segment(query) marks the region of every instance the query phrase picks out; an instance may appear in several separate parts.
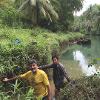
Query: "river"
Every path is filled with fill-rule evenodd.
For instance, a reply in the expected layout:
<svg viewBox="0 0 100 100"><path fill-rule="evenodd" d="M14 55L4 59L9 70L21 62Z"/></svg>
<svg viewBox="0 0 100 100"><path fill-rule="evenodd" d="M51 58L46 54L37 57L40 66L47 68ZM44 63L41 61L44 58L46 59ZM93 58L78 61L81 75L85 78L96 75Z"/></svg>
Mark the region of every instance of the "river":
<svg viewBox="0 0 100 100"><path fill-rule="evenodd" d="M65 49L64 49L60 58L61 62L63 63L66 68L67 71L69 75L72 79L77 79L82 77L83 76L89 76L94 74L98 72L99 70L100 72L100 36L90 36L91 41L86 43L81 43L80 45L76 44L68 47L67 45Z"/></svg>

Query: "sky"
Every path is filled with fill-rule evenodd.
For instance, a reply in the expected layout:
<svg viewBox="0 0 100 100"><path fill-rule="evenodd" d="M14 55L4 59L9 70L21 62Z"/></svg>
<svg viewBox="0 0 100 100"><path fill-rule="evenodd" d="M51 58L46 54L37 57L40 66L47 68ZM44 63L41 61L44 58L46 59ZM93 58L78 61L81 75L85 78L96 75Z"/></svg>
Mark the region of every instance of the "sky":
<svg viewBox="0 0 100 100"><path fill-rule="evenodd" d="M90 5L99 4L100 4L100 0L84 0L83 5L83 6L82 10L81 10L74 15L80 16L84 11L86 11L89 7Z"/></svg>

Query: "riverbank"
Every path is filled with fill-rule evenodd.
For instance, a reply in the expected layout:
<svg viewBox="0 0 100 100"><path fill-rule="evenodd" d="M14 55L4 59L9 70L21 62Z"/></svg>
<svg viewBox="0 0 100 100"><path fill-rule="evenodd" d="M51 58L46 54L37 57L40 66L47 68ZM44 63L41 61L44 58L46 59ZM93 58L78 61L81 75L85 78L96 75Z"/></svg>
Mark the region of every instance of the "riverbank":
<svg viewBox="0 0 100 100"><path fill-rule="evenodd" d="M73 77L70 79L74 80L76 80L71 83L71 84L69 83L65 84L65 88L62 89L60 96L61 97L60 100L99 100L100 96L100 87L99 89L100 85L100 72L97 73L93 76L90 75L94 75L90 73L95 73L95 71L100 65L100 61L96 62L96 60L95 61L96 63L93 66L89 67L88 64L90 63L89 60L92 61L90 58L91 57L92 59L99 58L100 52L99 53L100 48L98 47L100 47L99 42L100 44L100 37L96 37L92 36L91 38L90 36L91 42L92 43L88 43L84 44L83 43L80 45L74 45L68 48L70 49L68 50L66 46L66 49L61 57L61 61L65 66L67 68L67 72L69 72L69 75ZM86 75L87 71L89 73L88 76ZM81 70L78 69L80 68ZM75 60L75 64L74 62ZM93 71L92 69L93 67ZM76 70L77 69L79 70ZM86 76L88 77L85 77Z"/></svg>
<svg viewBox="0 0 100 100"><path fill-rule="evenodd" d="M63 44L66 43L70 43L69 41L77 40L84 37L84 35L80 33L75 33L67 32L66 34L61 32L57 33L54 33L48 30L43 29L39 28L29 29L17 29L5 28L0 30L0 55L2 59L0 60L1 62L1 68L0 73L3 73L9 70L12 70L16 65L21 66L26 66L26 63L29 58L35 58L38 62L41 66L41 64L45 64L50 62L51 54L58 53L59 53L64 46L68 44ZM21 68L24 69L26 68ZM9 57L9 61L8 59Z"/></svg>

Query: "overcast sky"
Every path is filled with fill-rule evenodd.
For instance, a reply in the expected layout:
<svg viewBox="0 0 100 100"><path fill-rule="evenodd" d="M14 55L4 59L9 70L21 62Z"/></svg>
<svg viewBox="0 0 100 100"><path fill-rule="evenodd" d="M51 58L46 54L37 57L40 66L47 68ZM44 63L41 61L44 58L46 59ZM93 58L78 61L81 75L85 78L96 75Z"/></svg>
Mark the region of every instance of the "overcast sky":
<svg viewBox="0 0 100 100"><path fill-rule="evenodd" d="M83 5L83 6L82 10L76 13L76 15L80 16L78 15L80 15L89 8L90 5L99 4L100 4L100 0L84 0Z"/></svg>

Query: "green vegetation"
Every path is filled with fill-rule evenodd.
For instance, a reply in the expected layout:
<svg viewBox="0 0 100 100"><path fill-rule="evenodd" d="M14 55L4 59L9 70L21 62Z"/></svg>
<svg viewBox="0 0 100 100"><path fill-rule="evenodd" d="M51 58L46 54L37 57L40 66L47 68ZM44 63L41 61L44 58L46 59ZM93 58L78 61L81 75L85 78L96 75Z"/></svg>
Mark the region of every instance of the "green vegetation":
<svg viewBox="0 0 100 100"><path fill-rule="evenodd" d="M14 4L15 4L19 11L23 11L22 12L26 18L30 19L32 21L33 25L35 25L39 24L39 22L41 19L42 17L43 19L43 17L48 19L52 21L53 20L58 19L58 15L53 8L52 4L51 4L50 0L15 0ZM40 15L41 17L40 19Z"/></svg>
<svg viewBox="0 0 100 100"><path fill-rule="evenodd" d="M9 78L20 74L26 71L27 69L27 61L32 58L35 58L38 62L39 65L44 64L46 64L50 62L51 54L55 53L59 54L62 48L60 46L67 44L72 41L77 40L82 37L84 36L84 35L78 32L68 32L74 30L76 30L76 28L81 29L81 32L88 32L82 25L80 21L76 21L79 23L77 24L76 22L74 27L73 23L74 19L73 13L75 11L77 11L81 9L83 0L0 0L0 100L34 100L34 92L31 88L26 86L26 82L23 82L20 80L13 81L7 84L1 81L4 77L8 77ZM89 20L90 23L91 21L91 27L93 27L93 31L92 29L91 32L100 31L99 29L100 24L99 23L99 16L97 20L94 15L93 20L91 17L92 14L98 16L99 12L98 13L99 6L95 6L97 7L95 11L94 10L94 5L93 8L91 6L90 10L95 13L91 13L87 18L85 14L80 19L86 18L83 20ZM70 86L68 85L69 87L66 86L68 89L67 93L65 88L62 92L64 95L68 95L65 97L70 99L73 100L75 93L70 90ZM86 82L86 86L88 86L87 83L91 82L91 86L93 86L92 82L95 82L93 81L85 81L88 79L83 79L82 83ZM96 97L94 89L91 93L91 88L85 91L87 91L89 91L90 95L94 93L95 96L92 97ZM82 97L86 96L82 91ZM98 80L94 80L97 82L96 86L98 86L98 82ZM79 87L81 83L79 79ZM86 93L90 100L90 97L88 96L88 92ZM80 24L81 28L77 26ZM93 23L94 18L95 18L95 22ZM97 93L99 89L98 87L97 91ZM63 94L62 97L63 98Z"/></svg>
<svg viewBox="0 0 100 100"><path fill-rule="evenodd" d="M65 88L62 90L61 94L61 98L59 99L64 100L68 100L66 99L71 100L99 100L100 96L100 91L99 93L100 89L99 85L100 83L100 77L98 77L95 75L96 76L87 77L89 78L85 77L83 78L75 81L75 82L70 83L72 84L66 84Z"/></svg>
<svg viewBox="0 0 100 100"><path fill-rule="evenodd" d="M51 57L51 53L59 52L61 50L60 47L59 43L64 41L68 42L69 40L78 39L78 38L83 36L82 34L78 33L77 32L77 36L75 33L68 33L70 34L59 33L61 32L57 33L57 34L47 30L39 28L35 28L31 30L32 29L17 29L5 28L0 30L0 39L1 37L0 44L0 75L3 77L10 77L21 74L22 73L26 70L27 70L27 63L28 59L33 58L35 58L38 62L40 64L45 64L49 62ZM19 87L21 86L25 87L24 86L25 83L23 82L18 82L13 83L13 87L11 82L9 85L9 86L1 82L1 87L0 92L2 96L0 97L3 98L7 95L7 99L6 97L5 100L10 100L10 98L12 98L16 97L16 99L19 98L19 100L23 97L24 100L28 94L28 89L24 91L26 91L27 92L23 94L23 89L23 88ZM9 92L6 93L3 91L10 91L10 93L14 92L13 93L10 97L9 95ZM6 89L7 86L7 90Z"/></svg>
<svg viewBox="0 0 100 100"><path fill-rule="evenodd" d="M88 10L84 12L83 15L79 16L80 17L76 16L75 17L75 21L72 29L75 31L76 31L80 32L78 31L88 34L95 34L95 35L100 33L100 5L93 5L92 7L92 5L87 9Z"/></svg>
<svg viewBox="0 0 100 100"><path fill-rule="evenodd" d="M47 28L53 31L66 31L70 28L73 23L74 19L73 13L74 11L78 11L82 8L82 4L83 0L62 0L64 1L60 0L7 0L1 0L0 3L0 14L1 12L0 16L2 16L2 18L0 18L4 20L2 21L7 23L3 23L4 25L7 24L7 25L16 27L21 26L22 28L33 27L37 26L37 25L42 27ZM19 13L20 11L20 15ZM17 18L17 22L16 20ZM0 22L1 23L2 20Z"/></svg>
<svg viewBox="0 0 100 100"><path fill-rule="evenodd" d="M72 40L84 36L78 32L77 35L73 33L70 33L66 35L64 33L60 33L56 34L51 32L52 31L44 30L46 29L36 28L31 30L27 29L15 29L5 28L0 30L0 39L1 37L0 44L0 54L1 60L0 58L1 66L0 73L5 72L5 70L12 70L12 67L16 66L14 65L25 66L26 63L28 59L33 57L34 58L38 60L40 64L48 63L49 60L50 62L50 56L54 48L57 51L61 50L60 49L59 43L63 42L64 41L69 42L67 41Z"/></svg>

